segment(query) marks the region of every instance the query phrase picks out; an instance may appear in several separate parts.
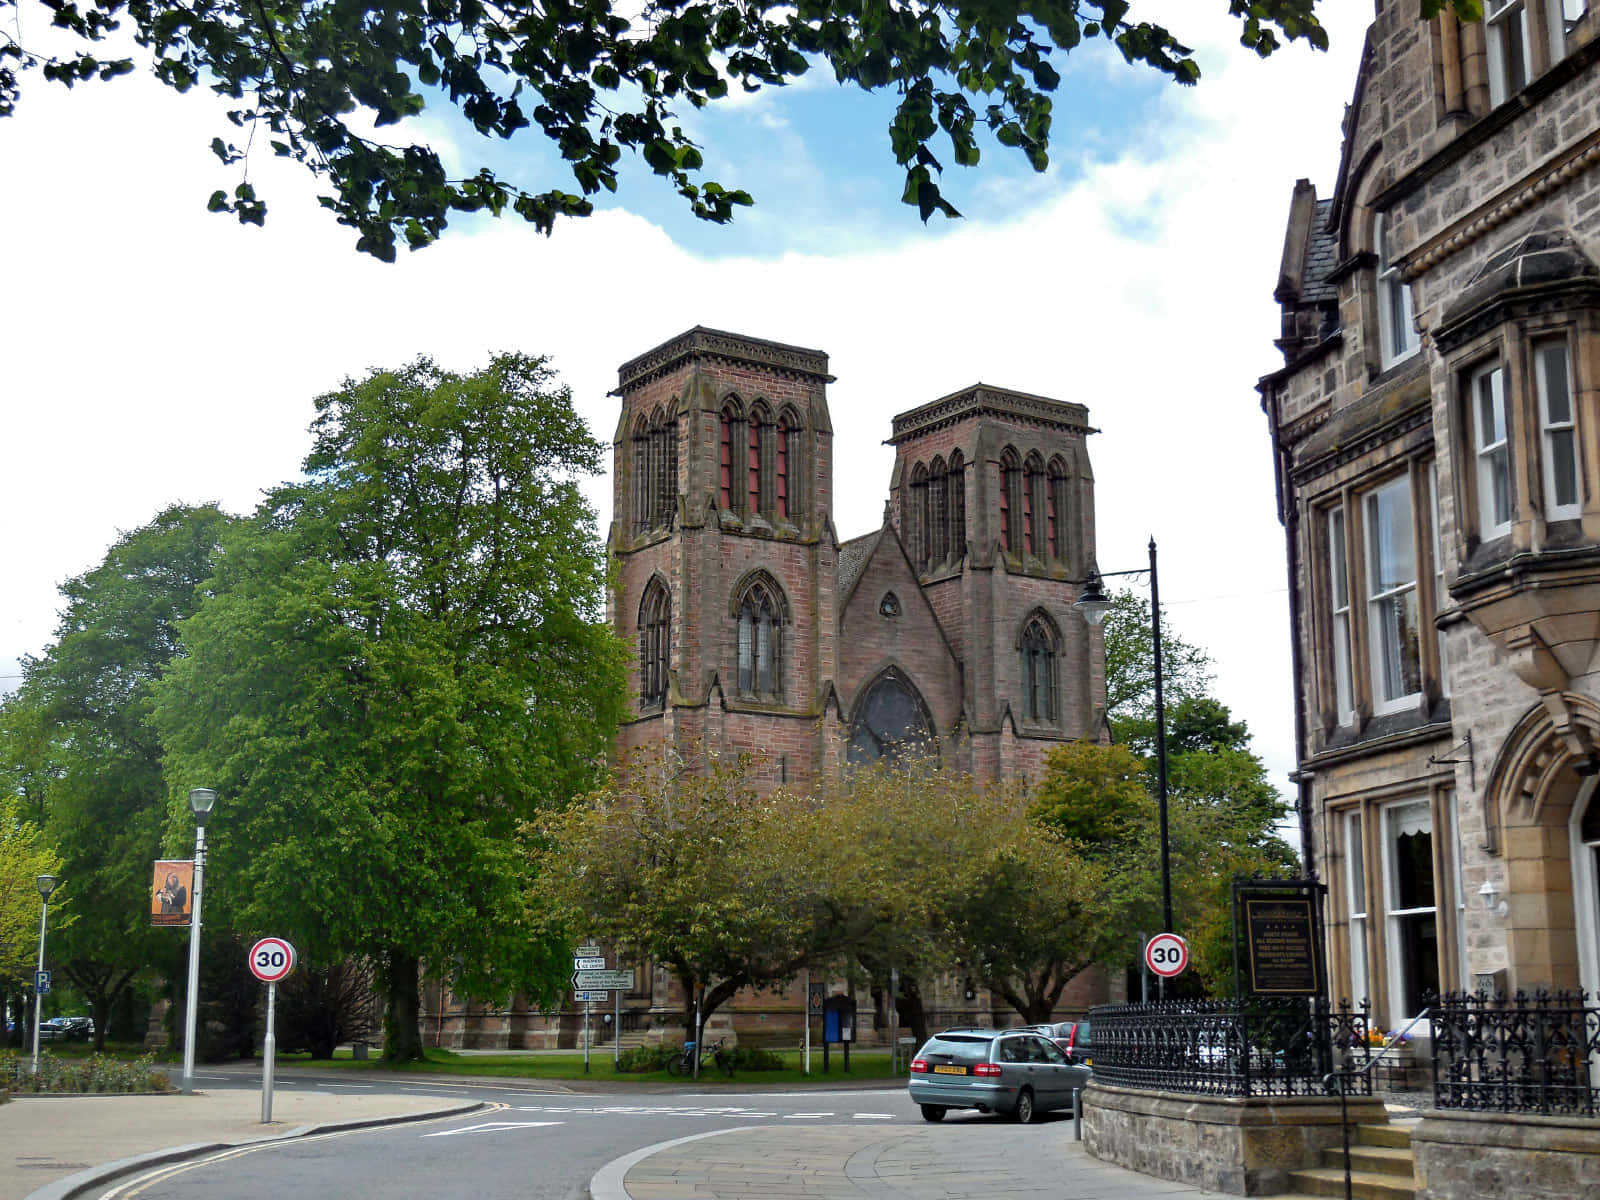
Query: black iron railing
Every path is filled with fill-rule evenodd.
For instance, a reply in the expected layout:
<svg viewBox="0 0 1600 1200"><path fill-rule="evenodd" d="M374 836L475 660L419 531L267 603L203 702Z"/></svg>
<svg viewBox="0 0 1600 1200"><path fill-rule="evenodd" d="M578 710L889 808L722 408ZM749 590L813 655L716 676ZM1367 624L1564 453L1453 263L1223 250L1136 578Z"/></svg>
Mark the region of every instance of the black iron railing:
<svg viewBox="0 0 1600 1200"><path fill-rule="evenodd" d="M1371 1095L1367 1010L1343 1004L1333 1011L1321 1002L1303 998L1186 1001L1094 1007L1090 1014L1094 1038L1093 1065L1097 1080L1137 1088L1223 1096L1327 1095L1329 1075L1344 1075L1347 1095Z"/></svg>
<svg viewBox="0 0 1600 1200"><path fill-rule="evenodd" d="M1512 1113L1596 1116L1600 1111L1600 1075L1593 1066L1600 1051L1600 1007L1583 990L1519 992L1514 994L1458 993L1443 995L1431 1009L1435 1106L1439 1108Z"/></svg>

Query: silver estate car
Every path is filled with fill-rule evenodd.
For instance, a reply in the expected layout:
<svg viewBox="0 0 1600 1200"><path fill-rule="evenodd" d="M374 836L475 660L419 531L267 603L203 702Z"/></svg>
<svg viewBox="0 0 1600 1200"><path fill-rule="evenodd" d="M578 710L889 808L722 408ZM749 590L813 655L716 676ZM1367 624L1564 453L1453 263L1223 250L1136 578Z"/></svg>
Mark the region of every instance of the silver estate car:
<svg viewBox="0 0 1600 1200"><path fill-rule="evenodd" d="M968 1108L1010 1115L1027 1124L1046 1111L1072 1107L1074 1090L1082 1088L1093 1075L1088 1067L1070 1064L1065 1054L1051 1041L1032 1030L951 1029L930 1038L911 1062L908 1088L911 1100L919 1105L926 1121L940 1121L949 1108Z"/></svg>

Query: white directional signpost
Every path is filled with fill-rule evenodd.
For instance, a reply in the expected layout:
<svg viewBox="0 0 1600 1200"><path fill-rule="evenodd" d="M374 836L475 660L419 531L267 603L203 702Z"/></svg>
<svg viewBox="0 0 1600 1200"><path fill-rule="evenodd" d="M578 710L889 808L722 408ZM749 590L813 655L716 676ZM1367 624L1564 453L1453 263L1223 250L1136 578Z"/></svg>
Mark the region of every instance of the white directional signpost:
<svg viewBox="0 0 1600 1200"><path fill-rule="evenodd" d="M1145 964L1151 972L1162 978L1173 978L1180 975L1187 969L1189 962L1189 950L1186 940L1177 934L1165 932L1151 938L1145 948Z"/></svg>
<svg viewBox="0 0 1600 1200"><path fill-rule="evenodd" d="M579 946L574 955L574 972L571 979L575 999L583 1001L585 1018L585 1072L589 1072L589 1005L591 1001L603 1003L608 999L608 992L616 992L612 1034L614 1051L614 1070L620 1065L620 1001L622 992L633 987L634 975L632 970L607 970L604 957L596 946Z"/></svg>
<svg viewBox="0 0 1600 1200"><path fill-rule="evenodd" d="M275 987L294 970L296 959L295 949L285 940L277 937L266 937L253 944L248 957L249 969L256 978L267 985L267 1005L265 1034L263 1048L262 1096L261 1123L271 1122L275 1057Z"/></svg>

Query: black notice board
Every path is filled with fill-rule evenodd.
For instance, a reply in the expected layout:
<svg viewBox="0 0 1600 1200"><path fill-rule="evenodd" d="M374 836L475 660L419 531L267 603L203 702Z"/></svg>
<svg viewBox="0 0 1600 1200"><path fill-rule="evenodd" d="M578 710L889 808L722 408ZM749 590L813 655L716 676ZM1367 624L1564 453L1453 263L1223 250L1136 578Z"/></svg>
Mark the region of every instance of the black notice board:
<svg viewBox="0 0 1600 1200"><path fill-rule="evenodd" d="M1314 901L1305 897L1246 897L1244 901L1250 992L1262 995L1320 995Z"/></svg>

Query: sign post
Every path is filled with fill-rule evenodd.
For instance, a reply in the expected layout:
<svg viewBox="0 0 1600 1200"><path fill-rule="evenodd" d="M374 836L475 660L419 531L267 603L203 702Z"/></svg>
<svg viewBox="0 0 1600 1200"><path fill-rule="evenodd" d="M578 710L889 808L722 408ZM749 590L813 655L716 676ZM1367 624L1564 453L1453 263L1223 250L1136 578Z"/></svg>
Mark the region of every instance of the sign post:
<svg viewBox="0 0 1600 1200"><path fill-rule="evenodd" d="M1165 932L1155 935L1146 945L1144 955L1146 965L1151 972L1164 979L1178 977L1188 968L1189 952L1186 940L1175 933Z"/></svg>
<svg viewBox="0 0 1600 1200"><path fill-rule="evenodd" d="M275 987L294 970L296 959L294 948L286 940L276 937L266 937L253 944L248 957L248 966L254 976L267 985L267 1001L265 1035L263 1045L261 1124L271 1123L275 1064Z"/></svg>

